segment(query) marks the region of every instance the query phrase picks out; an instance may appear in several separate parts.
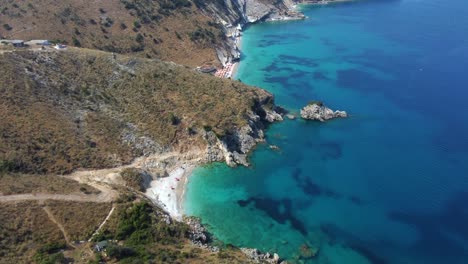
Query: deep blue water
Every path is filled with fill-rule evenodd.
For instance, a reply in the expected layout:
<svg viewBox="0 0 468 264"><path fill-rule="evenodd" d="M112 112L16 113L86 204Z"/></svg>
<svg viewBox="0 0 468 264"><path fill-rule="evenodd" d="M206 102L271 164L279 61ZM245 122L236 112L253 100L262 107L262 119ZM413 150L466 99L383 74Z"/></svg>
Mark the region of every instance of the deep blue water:
<svg viewBox="0 0 468 264"><path fill-rule="evenodd" d="M266 144L260 145L251 158L252 168L229 168L221 163L197 169L190 179L184 208L188 214L200 216L218 238L226 243L279 252L282 257L296 261L302 244L319 249L318 255L307 263L414 263L467 264L468 258L468 2L461 0L369 0L320 7L308 6L302 8L308 20L283 23L265 23L252 26L245 31L242 44L243 56L237 78L248 84L259 86L275 94L277 103L295 113L310 100L321 100L334 109L346 110L352 117L324 123L289 120L271 126L267 132L268 144L278 145L282 151L271 151Z"/></svg>

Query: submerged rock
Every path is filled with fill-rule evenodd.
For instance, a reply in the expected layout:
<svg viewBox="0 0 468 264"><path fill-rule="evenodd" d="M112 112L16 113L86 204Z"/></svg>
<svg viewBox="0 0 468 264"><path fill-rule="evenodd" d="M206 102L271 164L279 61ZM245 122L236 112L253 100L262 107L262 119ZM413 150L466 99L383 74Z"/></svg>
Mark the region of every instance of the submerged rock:
<svg viewBox="0 0 468 264"><path fill-rule="evenodd" d="M280 149L278 146L274 145L269 145L269 148L272 150L279 151Z"/></svg>
<svg viewBox="0 0 468 264"><path fill-rule="evenodd" d="M345 118L349 115L344 111L338 111L340 110L334 111L327 107L321 102L313 102L308 104L308 105L301 109L300 113L302 118L304 119L311 120L317 120L323 122L327 120L333 119L336 118Z"/></svg>
<svg viewBox="0 0 468 264"><path fill-rule="evenodd" d="M308 244L302 244L300 248L300 258L303 259L309 259L314 257L317 256L319 250L317 249L319 248L312 248L307 245Z"/></svg>

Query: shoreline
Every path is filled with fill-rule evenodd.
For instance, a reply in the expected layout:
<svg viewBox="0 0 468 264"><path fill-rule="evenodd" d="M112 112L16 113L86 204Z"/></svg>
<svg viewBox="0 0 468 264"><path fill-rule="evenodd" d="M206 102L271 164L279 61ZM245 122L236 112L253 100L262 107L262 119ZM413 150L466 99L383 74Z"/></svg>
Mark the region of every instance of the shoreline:
<svg viewBox="0 0 468 264"><path fill-rule="evenodd" d="M189 176L193 173L194 169L203 164L185 161L172 167L167 177L161 177L151 181L150 186L146 191L145 195L167 212L173 218L179 221L181 221L185 215L184 205L187 185L189 180ZM222 78L234 79L240 66L240 58L238 61L227 63L223 68L219 69L215 72L214 76ZM242 45L242 31L246 28L244 27L255 23L250 23L243 25L238 25L231 34L237 50L240 52ZM354 0L325 0L318 2L304 2L293 6L291 11L295 12L300 11L300 5L322 5L343 2L349 2ZM267 22L272 22L301 20L307 17L284 16L280 18L264 21Z"/></svg>
<svg viewBox="0 0 468 264"><path fill-rule="evenodd" d="M242 39L242 35L243 27L240 23L235 27L230 27L227 36L230 40L227 42L232 41L234 45L236 51L239 52L239 57L237 60L228 62L221 68L216 70L214 74L214 76L221 78L233 79L236 73L238 67L240 63L240 54Z"/></svg>
<svg viewBox="0 0 468 264"><path fill-rule="evenodd" d="M232 78L236 71L239 63L237 62L233 62L235 63L228 63L222 68L216 71L214 75L215 76L219 78L232 79Z"/></svg>
<svg viewBox="0 0 468 264"><path fill-rule="evenodd" d="M167 212L173 218L179 221L181 221L185 215L184 205L187 185L190 177L195 168L203 164L190 164L185 162L182 164L175 165L173 169L170 171L169 176L155 179L150 183L150 187L146 190L145 195ZM240 66L240 59L237 61L229 63L222 68L217 70L214 74L215 77L223 78L234 79ZM255 23L249 23L245 25L238 25L231 34L232 37L237 50L240 52L242 45L242 31L246 28L244 27ZM286 16L281 19L264 21L266 22L285 21L285 22L290 21L304 19L303 17L299 18ZM298 6L294 4L292 11L297 11Z"/></svg>
<svg viewBox="0 0 468 264"><path fill-rule="evenodd" d="M173 218L179 221L183 219L184 214L183 205L186 187L189 177L197 165L186 163L175 165L167 177L161 177L151 181L150 186L144 194L164 210Z"/></svg>

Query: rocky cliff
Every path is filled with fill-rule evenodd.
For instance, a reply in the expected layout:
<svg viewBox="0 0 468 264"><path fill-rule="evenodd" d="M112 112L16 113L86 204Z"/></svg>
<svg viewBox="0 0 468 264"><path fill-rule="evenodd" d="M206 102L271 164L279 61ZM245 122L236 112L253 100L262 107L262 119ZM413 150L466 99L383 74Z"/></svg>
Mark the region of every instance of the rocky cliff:
<svg viewBox="0 0 468 264"><path fill-rule="evenodd" d="M274 96L266 92L261 96L256 98L255 103L251 110L246 115L248 122L246 125L236 128L230 133L228 133L220 137L211 131L205 133L204 138L208 143L206 159L207 162L220 161L224 161L230 166L242 165L247 166L249 165L247 157L250 151L255 147L258 142L264 141L264 128L270 123L283 120L282 116L274 105Z"/></svg>
<svg viewBox="0 0 468 264"><path fill-rule="evenodd" d="M277 1L263 0L213 0L211 1L205 1L202 3L197 3L197 6L206 12L224 25L235 25L239 24L243 25L249 23L253 23L266 20L275 20L293 18L299 18L303 17L301 14L295 11L295 6L296 2L291 0L281 0Z"/></svg>
<svg viewBox="0 0 468 264"><path fill-rule="evenodd" d="M302 13L295 11L295 7L296 1L290 0L280 0L276 1L268 0L213 0L209 1L196 1L197 6L204 12L211 17L218 23L222 25L226 34L227 38L223 45L216 48L217 56L222 64L240 59L240 53L236 39L240 34L241 28L248 24L263 21L288 20L301 19L305 17Z"/></svg>

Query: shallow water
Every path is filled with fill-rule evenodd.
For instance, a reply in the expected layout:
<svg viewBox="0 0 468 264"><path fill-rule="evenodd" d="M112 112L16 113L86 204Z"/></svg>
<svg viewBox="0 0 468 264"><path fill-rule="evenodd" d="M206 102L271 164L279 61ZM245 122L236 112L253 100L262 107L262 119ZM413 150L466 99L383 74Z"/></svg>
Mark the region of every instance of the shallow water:
<svg viewBox="0 0 468 264"><path fill-rule="evenodd" d="M248 84L260 86L275 94L277 103L294 112L311 100L321 100L334 109L347 110L351 117L322 124L297 120L288 120L270 127L267 133L268 143L279 146L281 151L270 150L267 145L260 145L252 156L252 168L230 168L220 163L197 169L190 178L185 201L186 213L202 217L203 221L218 238L226 243L274 251L289 259L297 259L301 245L305 243L313 248L319 248L319 254L308 263L468 263L468 83L468 3L461 0L448 1L436 0L370 0L319 7L306 6L303 11L310 19L294 22L257 24L245 30L242 42L243 56L237 78Z"/></svg>

